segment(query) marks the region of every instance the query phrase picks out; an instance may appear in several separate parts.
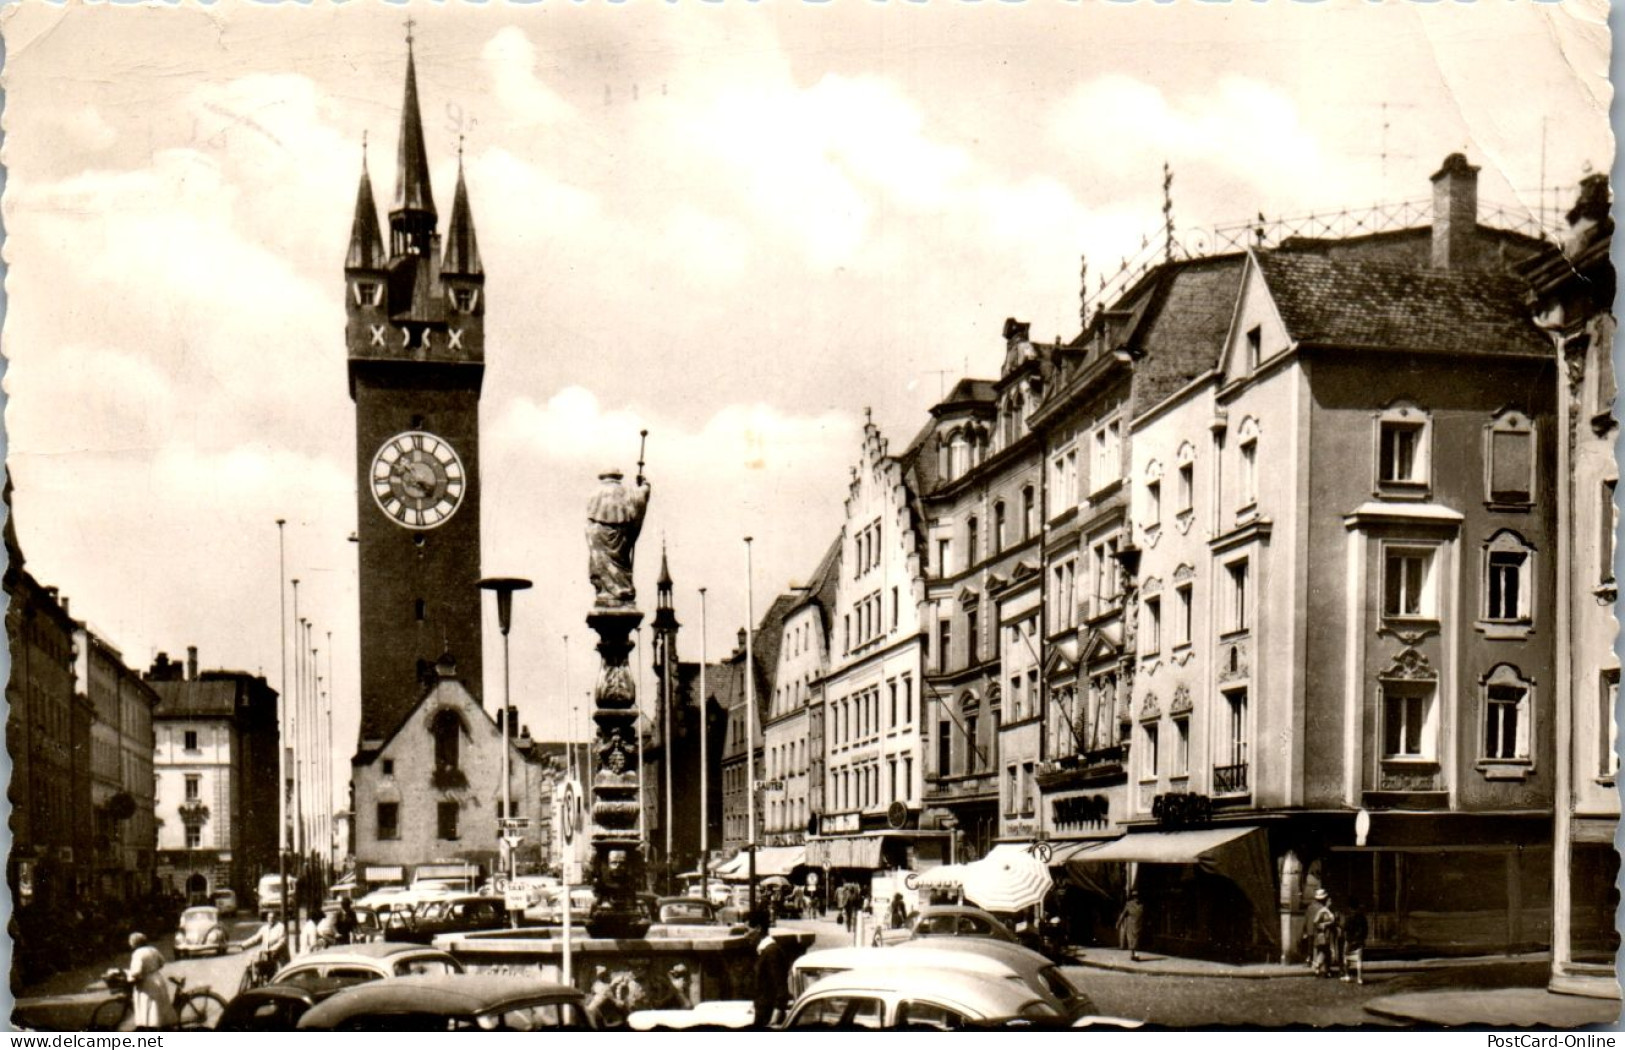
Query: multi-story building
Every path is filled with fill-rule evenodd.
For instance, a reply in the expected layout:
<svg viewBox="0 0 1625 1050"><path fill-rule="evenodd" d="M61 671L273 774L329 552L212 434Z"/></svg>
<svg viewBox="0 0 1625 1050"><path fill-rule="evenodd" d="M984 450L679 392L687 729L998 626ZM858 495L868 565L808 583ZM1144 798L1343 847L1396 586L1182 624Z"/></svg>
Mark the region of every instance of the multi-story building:
<svg viewBox="0 0 1625 1050"><path fill-rule="evenodd" d="M184 666L160 652L145 678L160 700L153 715L156 743L154 756L156 811L158 821L156 875L166 892L181 892L190 900L208 900L215 889L228 888L247 901L261 875L278 871L278 750L280 743L277 694L262 677L226 670L199 671L196 647L188 647Z"/></svg>
<svg viewBox="0 0 1625 1050"><path fill-rule="evenodd" d="M777 595L760 618L751 637L750 656L755 666L747 672L745 629L739 630L736 650L720 664L709 667L707 687L720 709L727 712L720 758L723 829L721 846L737 856L714 869L725 876L742 878L749 870L745 847L755 844L757 876L786 875L801 865L803 852L799 847L773 847L766 844L764 809L766 774L764 744L764 728L775 683L786 616L798 597L794 593ZM756 707L753 718L748 716L747 700L753 695ZM747 693L745 675L753 673L752 691ZM751 808L754 796L754 843Z"/></svg>
<svg viewBox="0 0 1625 1050"><path fill-rule="evenodd" d="M1569 232L1561 247L1543 252L1527 269L1537 321L1553 338L1558 357L1555 486L1557 507L1555 642L1559 658L1555 684L1555 816L1553 858L1552 990L1618 998L1621 990L1616 973L1619 856L1613 845L1619 818L1617 708L1619 662L1614 650L1617 592L1615 560L1617 464L1613 453L1619 428L1612 412L1616 389L1612 360L1616 324L1612 311L1616 277L1608 256L1613 229L1607 177L1599 174L1582 181L1578 201L1568 214Z"/></svg>
<svg viewBox="0 0 1625 1050"><path fill-rule="evenodd" d="M835 542L826 552L806 586L795 590L784 620L773 687L763 728L764 791L761 811L766 846L798 846L804 843L811 812L812 738L809 722L813 694L828 665L829 624L833 615L842 544Z"/></svg>
<svg viewBox="0 0 1625 1050"><path fill-rule="evenodd" d="M154 889L156 837L154 782L154 741L153 716L159 698L148 684L124 663L121 652L95 630L81 623L76 629L76 678L92 709L90 779L95 825L91 866L96 882L96 896L107 902L145 899Z"/></svg>
<svg viewBox="0 0 1625 1050"><path fill-rule="evenodd" d="M8 561L4 584L11 673L7 683L7 740L12 772L8 793L12 806L7 877L22 936L42 933L76 906L88 902L95 888L89 875L95 829L90 782L90 736L92 716L90 700L75 687L75 621L71 618L67 599L39 583L25 567L16 539L11 515L3 526Z"/></svg>
<svg viewBox="0 0 1625 1050"><path fill-rule="evenodd" d="M878 428L870 421L865 426L860 460L853 470L845 504L845 515L828 673L812 687L822 687L825 801L807 855L808 863L831 874L913 866L920 849L931 859L945 855L946 832L921 829L924 735L921 730L925 662L919 611L925 596L924 535L917 498L921 485L916 470L929 431L922 432L901 456L893 456Z"/></svg>
<svg viewBox="0 0 1625 1050"><path fill-rule="evenodd" d="M1553 535L1551 354L1525 312L1512 266L1539 246L1530 238L1477 225L1476 170L1454 155L1435 176L1435 220L1431 227L1248 251L1211 375L1135 420L1137 513L1170 550L1140 559L1138 588L1145 666L1135 678L1129 835L1073 861L1139 863L1138 884L1166 951L1275 957L1294 946L1302 901L1321 886L1370 910L1373 945L1469 950L1544 944L1549 882L1545 856L1552 791L1552 641ZM1176 485L1174 512L1203 543L1163 539L1169 469ZM1187 631L1180 610L1186 585L1196 612Z"/></svg>

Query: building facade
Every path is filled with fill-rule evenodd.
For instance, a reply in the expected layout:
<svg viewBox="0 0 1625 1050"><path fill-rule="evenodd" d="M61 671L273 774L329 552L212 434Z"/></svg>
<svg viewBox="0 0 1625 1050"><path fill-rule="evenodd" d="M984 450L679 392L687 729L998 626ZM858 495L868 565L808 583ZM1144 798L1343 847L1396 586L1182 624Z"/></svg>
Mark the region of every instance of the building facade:
<svg viewBox="0 0 1625 1050"><path fill-rule="evenodd" d="M814 770L810 713L815 685L824 675L829 663L829 633L841 561L841 544L835 542L824 555L806 586L794 590L783 624L773 687L763 728L764 777L768 782L761 804L766 846L798 846L804 844L812 812L811 781Z"/></svg>
<svg viewBox="0 0 1625 1050"><path fill-rule="evenodd" d="M153 716L156 748L154 754L156 814L158 823L156 875L164 891L184 894L189 901L208 901L217 889L233 889L240 901L250 901L260 876L279 870L278 695L261 677L225 670L199 671L196 648L189 648L184 666L160 653L145 678L160 700Z"/></svg>
<svg viewBox="0 0 1625 1050"><path fill-rule="evenodd" d="M95 630L81 623L76 629L76 678L92 709L90 771L91 801L95 819L91 867L96 885L95 896L104 902L145 900L155 889L156 823L154 765L155 739L153 717L159 698L147 683L124 663L121 652Z"/></svg>
<svg viewBox="0 0 1625 1050"><path fill-rule="evenodd" d="M1556 644L1559 655L1554 723L1556 796L1553 854L1552 990L1618 998L1621 992L1616 973L1619 856L1613 845L1619 819L1617 705L1619 665L1615 652L1617 587L1615 574L1617 465L1613 454L1619 428L1612 411L1616 392L1612 356L1616 327L1612 309L1616 278L1608 256L1613 230L1607 176L1593 175L1582 182L1564 243L1533 260L1527 269L1537 321L1555 342L1557 361L1557 549Z"/></svg>

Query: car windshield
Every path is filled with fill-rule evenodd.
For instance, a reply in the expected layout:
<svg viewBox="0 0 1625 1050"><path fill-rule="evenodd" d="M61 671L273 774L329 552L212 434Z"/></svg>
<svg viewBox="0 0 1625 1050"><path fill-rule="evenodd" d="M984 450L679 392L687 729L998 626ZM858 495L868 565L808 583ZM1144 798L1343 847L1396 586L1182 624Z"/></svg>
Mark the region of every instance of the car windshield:
<svg viewBox="0 0 1625 1050"><path fill-rule="evenodd" d="M449 959L427 957L420 957L398 961L394 967L395 976L418 975L440 975L461 972L459 967Z"/></svg>

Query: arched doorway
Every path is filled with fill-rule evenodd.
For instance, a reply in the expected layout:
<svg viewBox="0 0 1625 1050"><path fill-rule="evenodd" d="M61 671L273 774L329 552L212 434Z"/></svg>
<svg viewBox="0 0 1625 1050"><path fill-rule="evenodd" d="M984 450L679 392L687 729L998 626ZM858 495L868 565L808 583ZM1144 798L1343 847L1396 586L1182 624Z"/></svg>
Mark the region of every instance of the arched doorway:
<svg viewBox="0 0 1625 1050"><path fill-rule="evenodd" d="M193 873L186 880L186 893L189 902L206 901L208 896L208 881L206 876L201 873Z"/></svg>

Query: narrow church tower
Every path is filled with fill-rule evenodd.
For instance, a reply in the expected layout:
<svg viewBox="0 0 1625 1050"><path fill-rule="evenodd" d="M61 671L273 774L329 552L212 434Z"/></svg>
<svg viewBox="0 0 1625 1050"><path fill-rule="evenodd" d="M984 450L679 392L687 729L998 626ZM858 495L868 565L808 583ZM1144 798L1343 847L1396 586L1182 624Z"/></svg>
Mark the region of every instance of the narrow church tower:
<svg viewBox="0 0 1625 1050"><path fill-rule="evenodd" d="M387 249L364 156L345 268L349 388L356 414L357 531L360 581L361 716L356 765L363 768L415 707L442 669L450 667L477 700L482 694L482 644L480 596L479 403L484 371L484 278L459 150L457 183L443 250L420 109L412 40L410 34L393 196L387 224Z"/></svg>

